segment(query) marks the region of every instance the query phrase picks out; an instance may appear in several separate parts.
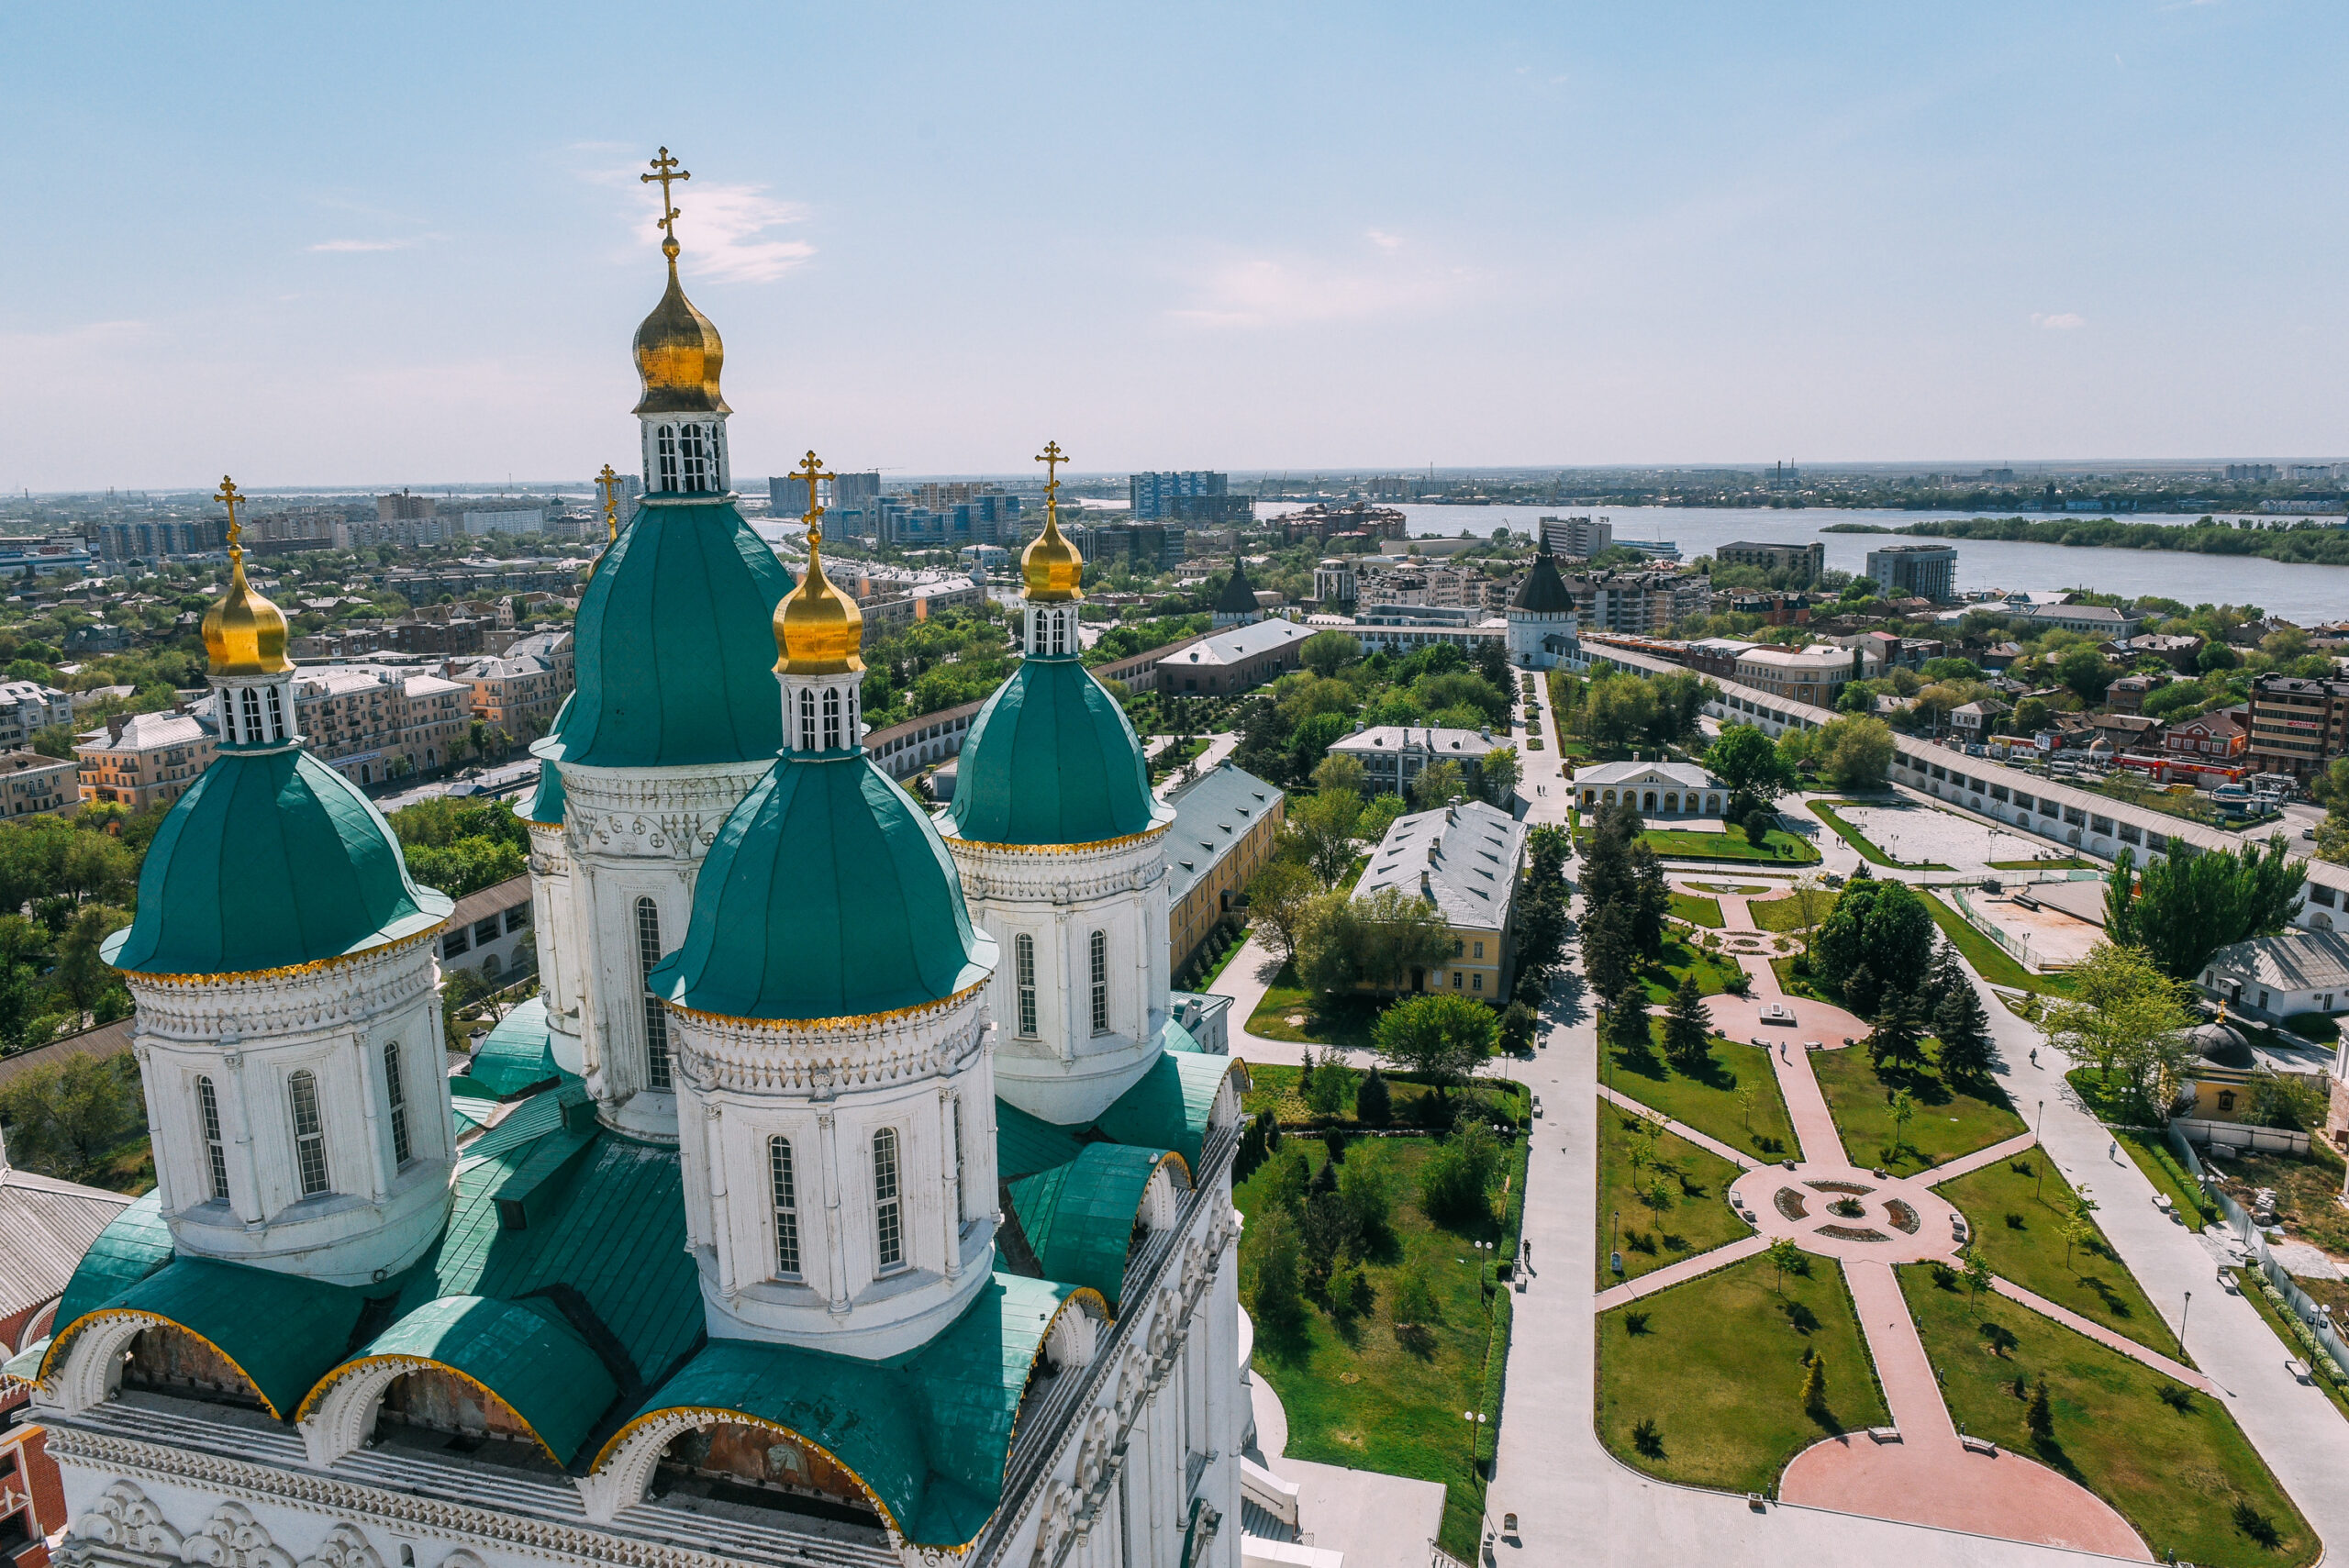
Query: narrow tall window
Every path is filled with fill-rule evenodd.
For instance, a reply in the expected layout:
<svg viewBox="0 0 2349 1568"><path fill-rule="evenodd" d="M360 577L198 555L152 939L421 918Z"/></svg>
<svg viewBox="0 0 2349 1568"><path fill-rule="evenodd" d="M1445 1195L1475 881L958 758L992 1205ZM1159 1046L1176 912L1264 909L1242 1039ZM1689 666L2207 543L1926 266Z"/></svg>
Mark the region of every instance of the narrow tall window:
<svg viewBox="0 0 2349 1568"><path fill-rule="evenodd" d="M401 1069L401 1054L398 1041L388 1041L384 1048L384 1062L391 1131L396 1165L405 1165L413 1157Z"/></svg>
<svg viewBox="0 0 2349 1568"><path fill-rule="evenodd" d="M840 690L835 687L826 687L822 696L823 733L823 746L825 750L838 750L841 744L841 717Z"/></svg>
<svg viewBox="0 0 2349 1568"><path fill-rule="evenodd" d="M684 465L684 490L688 493L703 493L715 489L710 481L707 427L695 422L682 427L681 434Z"/></svg>
<svg viewBox="0 0 2349 1568"><path fill-rule="evenodd" d="M266 691L268 724L265 739L272 740L284 740L285 733L281 695L278 687L272 685Z"/></svg>
<svg viewBox="0 0 2349 1568"><path fill-rule="evenodd" d="M902 1265L903 1258L897 1140L895 1130L884 1128L874 1135L873 1148L878 1267L885 1271Z"/></svg>
<svg viewBox="0 0 2349 1568"><path fill-rule="evenodd" d="M803 688L799 694L798 750L812 751L817 749L816 697L812 688Z"/></svg>
<svg viewBox="0 0 2349 1568"><path fill-rule="evenodd" d="M1015 938L1018 1032L1023 1038L1035 1038L1038 1031L1034 943L1032 936L1023 933Z"/></svg>
<svg viewBox="0 0 2349 1568"><path fill-rule="evenodd" d="M264 738L262 717L260 695L255 688L248 686L241 690L242 722L240 734L236 735L235 739L246 742L257 741Z"/></svg>
<svg viewBox="0 0 2349 1568"><path fill-rule="evenodd" d="M1089 944L1091 991L1091 1029L1096 1035L1108 1031L1108 972L1106 931L1096 930L1091 933Z"/></svg>
<svg viewBox="0 0 2349 1568"><path fill-rule="evenodd" d="M206 1151L208 1197L216 1201L227 1201L229 1195L224 1141L215 1086L209 1077L198 1077L195 1082L199 1108L202 1136Z"/></svg>
<svg viewBox="0 0 2349 1568"><path fill-rule="evenodd" d="M306 1070L294 1073L288 1080L288 1093L302 1195L306 1197L328 1191L328 1167L317 1081L312 1073Z"/></svg>
<svg viewBox="0 0 2349 1568"><path fill-rule="evenodd" d="M655 488L663 492L674 492L678 487L678 466L675 427L668 425L657 427L656 435L658 482Z"/></svg>
<svg viewBox="0 0 2349 1568"><path fill-rule="evenodd" d="M963 1198L964 1187L964 1162L962 1100L958 1094L951 1102L955 1181L955 1211L958 1224L965 1218Z"/></svg>
<svg viewBox="0 0 2349 1568"><path fill-rule="evenodd" d="M775 1224L777 1278L796 1278L802 1273L796 1200L796 1177L791 1146L787 1140L779 1136L769 1140L772 1197Z"/></svg>
<svg viewBox="0 0 2349 1568"><path fill-rule="evenodd" d="M635 904L640 964L640 980L645 988L642 999L647 1052L647 1086L653 1091L666 1093L673 1089L665 1011L649 986L650 974L662 954L658 906L650 896L640 897Z"/></svg>

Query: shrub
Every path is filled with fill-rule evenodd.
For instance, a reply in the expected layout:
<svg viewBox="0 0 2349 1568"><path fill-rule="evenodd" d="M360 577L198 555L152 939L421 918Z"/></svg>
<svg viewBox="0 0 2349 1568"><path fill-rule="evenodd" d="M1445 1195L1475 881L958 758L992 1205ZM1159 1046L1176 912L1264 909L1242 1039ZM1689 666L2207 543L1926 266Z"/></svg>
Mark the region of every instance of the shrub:
<svg viewBox="0 0 2349 1568"><path fill-rule="evenodd" d="M1425 1161L1420 1173L1421 1207L1431 1219L1450 1229L1465 1229L1489 1224L1493 1217L1490 1193L1502 1163L1499 1145L1481 1118L1473 1115L1463 1118L1451 1137Z"/></svg>
<svg viewBox="0 0 2349 1568"><path fill-rule="evenodd" d="M1355 1089L1355 1117L1364 1127L1384 1128L1390 1124L1392 1118L1392 1104L1390 1091L1386 1081L1374 1065Z"/></svg>

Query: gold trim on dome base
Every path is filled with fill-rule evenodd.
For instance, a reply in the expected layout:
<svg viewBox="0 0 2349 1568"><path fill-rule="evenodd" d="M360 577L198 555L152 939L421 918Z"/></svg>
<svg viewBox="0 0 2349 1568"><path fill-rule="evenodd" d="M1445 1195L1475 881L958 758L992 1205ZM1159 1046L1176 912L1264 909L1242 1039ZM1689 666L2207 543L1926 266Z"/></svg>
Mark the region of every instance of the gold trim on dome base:
<svg viewBox="0 0 2349 1568"><path fill-rule="evenodd" d="M414 1372L435 1371L445 1373L471 1385L517 1420L559 1468L567 1462L512 1403L477 1377L442 1360L404 1352L363 1355L333 1367L313 1385L295 1410L294 1420L298 1423L312 1416L320 1401L348 1378L370 1368L389 1365L402 1368L401 1376Z"/></svg>
<svg viewBox="0 0 2349 1568"><path fill-rule="evenodd" d="M1069 844L1024 844L1000 843L966 838L955 833L941 831L941 837L950 845L963 845L973 849L1030 855L1073 855L1115 849L1138 843L1172 829L1172 817L1140 832L1105 840Z"/></svg>
<svg viewBox="0 0 2349 1568"><path fill-rule="evenodd" d="M698 1009L666 997L658 998L665 1007L681 1016L717 1026L748 1027L785 1032L814 1033L827 1030L876 1028L950 1010L984 989L994 977L989 975L939 1000L874 1013L809 1018L776 1019L728 1015Z"/></svg>
<svg viewBox="0 0 2349 1568"><path fill-rule="evenodd" d="M191 987L262 980L273 980L316 973L376 957L390 956L438 936L448 922L445 917L431 927L385 943L298 964L248 971L184 973L126 969L109 964L118 973L160 984Z"/></svg>
<svg viewBox="0 0 2349 1568"><path fill-rule="evenodd" d="M283 1421L285 1418L242 1363L208 1337L184 1323L147 1308L101 1307L83 1313L61 1332L54 1332L50 1348L44 1354L39 1376L46 1382L64 1348L88 1328L103 1322L130 1320L149 1327L171 1327L199 1341L240 1374L273 1419Z"/></svg>

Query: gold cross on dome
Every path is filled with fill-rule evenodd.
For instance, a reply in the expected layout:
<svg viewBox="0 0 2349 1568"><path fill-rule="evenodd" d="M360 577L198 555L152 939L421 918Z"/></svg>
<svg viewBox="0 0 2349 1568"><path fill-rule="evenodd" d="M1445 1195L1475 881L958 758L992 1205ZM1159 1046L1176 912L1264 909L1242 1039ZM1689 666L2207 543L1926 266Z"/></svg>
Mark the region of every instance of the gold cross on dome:
<svg viewBox="0 0 2349 1568"><path fill-rule="evenodd" d="M237 506L243 498L231 479L224 475L219 491L212 498L227 506L228 515L228 543L232 550L238 547L240 536L240 524L237 515Z"/></svg>
<svg viewBox="0 0 2349 1568"><path fill-rule="evenodd" d="M672 156L664 145L659 150L659 156L649 161L653 172L640 174L640 183L657 183L661 184L663 213L658 222L669 243L674 243L674 221L682 211L671 205L671 183L686 181L691 178L690 172L679 167L680 161Z"/></svg>
<svg viewBox="0 0 2349 1568"><path fill-rule="evenodd" d="M803 514L803 519L814 533L826 508L818 500L818 484L819 481L832 481L837 475L823 470L818 456L810 450L795 468L795 472L805 480L807 492L807 508Z"/></svg>
<svg viewBox="0 0 2349 1568"><path fill-rule="evenodd" d="M1056 468L1070 460L1054 440L1048 440L1044 452L1037 456L1034 461L1046 462L1048 469L1048 477L1045 493L1048 505L1056 504L1056 494L1059 482L1056 476Z"/></svg>
<svg viewBox="0 0 2349 1568"><path fill-rule="evenodd" d="M617 492L620 477L607 462L596 478L596 483L602 492L603 506L607 527L607 542L617 539Z"/></svg>

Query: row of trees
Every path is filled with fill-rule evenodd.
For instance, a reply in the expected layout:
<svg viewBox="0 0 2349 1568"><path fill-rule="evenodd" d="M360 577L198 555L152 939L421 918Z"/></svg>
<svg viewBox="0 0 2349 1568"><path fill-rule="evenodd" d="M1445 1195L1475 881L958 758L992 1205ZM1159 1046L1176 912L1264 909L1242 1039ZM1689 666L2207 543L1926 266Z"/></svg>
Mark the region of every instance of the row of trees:
<svg viewBox="0 0 2349 1568"><path fill-rule="evenodd" d="M1401 659L1382 651L1364 657L1360 641L1342 632L1329 629L1310 637L1299 648L1305 668L1280 678L1247 704L1240 722L1235 758L1243 768L1273 782L1294 787L1314 777L1331 746L1357 726L1420 725L1472 729L1507 727L1514 706L1515 677L1497 641L1488 641L1474 661L1452 644L1437 644ZM1519 763L1512 749L1486 760L1477 784L1487 799L1505 800L1519 780ZM1458 768L1445 763L1439 777L1422 776L1418 793L1434 806L1467 795L1468 784Z"/></svg>

